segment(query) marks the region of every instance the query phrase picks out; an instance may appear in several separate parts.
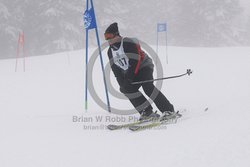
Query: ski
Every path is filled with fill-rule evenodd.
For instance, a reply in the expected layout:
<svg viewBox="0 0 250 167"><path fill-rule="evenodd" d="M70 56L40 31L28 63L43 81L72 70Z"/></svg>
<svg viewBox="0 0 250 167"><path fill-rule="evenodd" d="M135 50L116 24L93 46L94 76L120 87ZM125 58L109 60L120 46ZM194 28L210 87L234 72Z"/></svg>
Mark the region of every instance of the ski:
<svg viewBox="0 0 250 167"><path fill-rule="evenodd" d="M182 115L177 112L178 113L176 113L172 115L167 116L163 119L161 119L161 118L157 120L151 121L147 124L146 125L142 125L138 124L139 125L133 125L129 126L129 129L132 131L138 131L142 130L151 129L151 128L159 126L164 124L164 125L168 124L172 124L177 123L177 121Z"/></svg>
<svg viewBox="0 0 250 167"><path fill-rule="evenodd" d="M153 120L151 119L146 119L148 120L138 121L134 122L120 125L117 125L111 124L106 127L110 130L116 130L126 128L128 128L132 126L137 126L145 123L150 122Z"/></svg>

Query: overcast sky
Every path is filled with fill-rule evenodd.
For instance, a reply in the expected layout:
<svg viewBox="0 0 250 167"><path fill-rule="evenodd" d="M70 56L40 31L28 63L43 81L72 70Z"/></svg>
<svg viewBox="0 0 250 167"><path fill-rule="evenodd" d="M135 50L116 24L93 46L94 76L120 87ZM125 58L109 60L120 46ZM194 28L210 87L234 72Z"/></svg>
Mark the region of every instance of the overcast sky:
<svg viewBox="0 0 250 167"><path fill-rule="evenodd" d="M249 14L250 14L250 0L240 0L243 7L244 7L244 11Z"/></svg>

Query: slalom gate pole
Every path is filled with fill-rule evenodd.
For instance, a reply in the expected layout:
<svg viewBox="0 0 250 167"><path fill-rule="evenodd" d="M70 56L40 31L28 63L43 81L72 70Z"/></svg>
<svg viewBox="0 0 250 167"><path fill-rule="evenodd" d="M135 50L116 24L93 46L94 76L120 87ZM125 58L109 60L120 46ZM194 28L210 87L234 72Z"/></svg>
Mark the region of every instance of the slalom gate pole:
<svg viewBox="0 0 250 167"><path fill-rule="evenodd" d="M88 57L88 30L95 29L97 42L98 46L99 53L101 65L103 77L105 89L106 96L107 102L107 109L110 113L111 111L110 102L109 100L108 89L106 81L104 66L102 55L101 47L100 44L100 40L99 38L97 25L94 8L93 0L90 0L91 6L90 10L89 7L89 3L88 5L89 0L87 0L86 10L84 13L84 24L86 31L86 75L85 94L85 108L87 111L87 102L88 104L87 97L87 90L88 86L87 82L88 78Z"/></svg>
<svg viewBox="0 0 250 167"><path fill-rule="evenodd" d="M99 53L101 65L103 76L104 83L106 96L108 111L111 112L111 110L109 98L107 84L105 74L104 65L102 55L101 47L99 38L98 31L97 23L96 22L96 27L95 29L97 41ZM91 6L92 6L94 12L94 9L93 0L89 1L91 2Z"/></svg>
<svg viewBox="0 0 250 167"><path fill-rule="evenodd" d="M25 73L25 58L24 43L24 32L22 31L23 32L19 32L18 43L17 50L16 61L15 68L15 72L17 72L18 60L20 56L21 52L22 53L23 59L23 70Z"/></svg>
<svg viewBox="0 0 250 167"><path fill-rule="evenodd" d="M85 62L85 111L87 111L88 107L88 29L86 29L86 51L85 55L86 53ZM88 0L86 2L86 8L87 10L89 5Z"/></svg>

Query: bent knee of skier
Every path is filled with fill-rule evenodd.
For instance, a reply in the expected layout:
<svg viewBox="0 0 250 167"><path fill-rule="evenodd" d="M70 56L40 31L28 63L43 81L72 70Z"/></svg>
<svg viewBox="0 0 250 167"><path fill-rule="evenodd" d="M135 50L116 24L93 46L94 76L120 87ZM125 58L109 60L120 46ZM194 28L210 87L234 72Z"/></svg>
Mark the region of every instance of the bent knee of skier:
<svg viewBox="0 0 250 167"><path fill-rule="evenodd" d="M124 94L134 93L135 91L135 90L127 88L121 87L120 88L120 92Z"/></svg>
<svg viewBox="0 0 250 167"><path fill-rule="evenodd" d="M144 91L147 96L151 96L151 94L152 94L154 90L158 92L158 90L153 83L154 82L150 82L150 83L143 84L143 86L142 87Z"/></svg>

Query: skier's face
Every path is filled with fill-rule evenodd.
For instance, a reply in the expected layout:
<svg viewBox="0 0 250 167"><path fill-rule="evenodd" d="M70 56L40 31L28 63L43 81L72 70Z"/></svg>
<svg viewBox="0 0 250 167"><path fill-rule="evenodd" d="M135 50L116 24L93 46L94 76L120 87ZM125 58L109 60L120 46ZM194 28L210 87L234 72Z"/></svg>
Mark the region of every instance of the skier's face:
<svg viewBox="0 0 250 167"><path fill-rule="evenodd" d="M105 40L109 40L108 41L114 38L116 36L114 34L110 33L105 33L104 36L105 36Z"/></svg>

